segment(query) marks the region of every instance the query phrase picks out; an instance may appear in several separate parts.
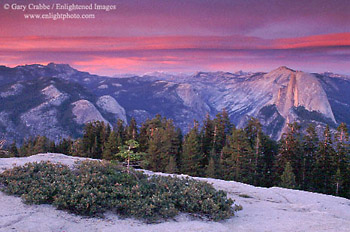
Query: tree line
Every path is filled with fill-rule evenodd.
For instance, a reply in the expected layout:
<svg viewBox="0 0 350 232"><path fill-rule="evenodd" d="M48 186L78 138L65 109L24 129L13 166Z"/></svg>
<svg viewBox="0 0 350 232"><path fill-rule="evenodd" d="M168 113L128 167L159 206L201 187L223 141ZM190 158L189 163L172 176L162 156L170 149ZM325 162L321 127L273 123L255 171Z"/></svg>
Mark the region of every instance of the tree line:
<svg viewBox="0 0 350 232"><path fill-rule="evenodd" d="M66 138L57 143L50 141L42 135L26 141L19 148L14 141L9 147L9 151L12 156L27 156L44 152L55 152L75 156L88 157L97 159L116 160L123 161L121 153L125 153L125 145L133 141L138 144L131 151L143 155L139 156L139 165L143 168L158 172L181 173L196 176L216 178L237 181L263 187L279 186L337 195L350 198L350 160L349 137L347 126L341 123L334 134L327 125L323 132L323 136L318 136L315 126L310 124L305 133L301 132L300 126L296 123L289 124L287 130L278 142L274 141L262 131L262 126L256 118L251 118L244 128L237 128L230 122L227 111L223 110L212 119L208 114L201 125L196 121L186 134L182 134L181 130L175 126L172 120L158 115L152 119L148 119L139 126L133 118L126 126L121 119L112 129L108 124L97 121L86 124L82 138L74 139Z"/></svg>

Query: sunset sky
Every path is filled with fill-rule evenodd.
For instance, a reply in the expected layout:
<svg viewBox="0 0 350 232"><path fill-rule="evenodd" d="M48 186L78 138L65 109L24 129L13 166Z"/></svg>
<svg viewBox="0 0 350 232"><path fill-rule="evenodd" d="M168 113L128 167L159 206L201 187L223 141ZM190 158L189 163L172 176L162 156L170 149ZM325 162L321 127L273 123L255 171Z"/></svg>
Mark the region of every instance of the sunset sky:
<svg viewBox="0 0 350 232"><path fill-rule="evenodd" d="M311 72L319 72L330 71L343 74L350 74L350 0L168 0L59 0L24 1L18 0L0 0L0 65L12 66L37 63L46 64L51 62L66 63L78 69L101 75L113 75L123 73L134 73L139 74L156 71L191 73L197 71L268 71L283 65L296 69ZM50 6L54 3L83 4L107 4L116 5L117 9L110 11L83 10L70 12L62 10L30 10L22 11L5 8L4 4L14 4L44 3ZM25 19L24 14L46 14L52 13L87 14L95 14L95 19L71 19L67 20Z"/></svg>

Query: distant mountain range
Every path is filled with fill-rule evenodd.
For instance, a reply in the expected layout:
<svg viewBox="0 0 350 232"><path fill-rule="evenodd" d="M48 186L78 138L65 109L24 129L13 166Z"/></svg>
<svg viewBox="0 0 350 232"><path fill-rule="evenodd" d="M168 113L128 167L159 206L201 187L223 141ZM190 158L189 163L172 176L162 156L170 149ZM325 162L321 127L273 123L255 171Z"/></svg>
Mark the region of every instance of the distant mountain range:
<svg viewBox="0 0 350 232"><path fill-rule="evenodd" d="M34 64L11 68L4 66L0 66L0 138L5 137L10 141L15 139L19 141L26 137L38 135L44 135L56 141L64 137L76 137L82 134L83 124L95 120L101 120L114 125L118 118L127 121L134 117L139 123L158 114L173 119L177 126L186 132L193 124L193 120L203 121L207 113L213 117L224 108L229 114L231 120L238 126L243 126L250 116L257 117L263 125L265 132L275 139L279 139L287 124L294 121L299 122L304 129L311 122L316 124L320 130L326 123L334 128L343 121L350 125L350 77L328 73L309 73L293 70L286 67L280 67L268 73L259 72L255 73L199 72L193 75L172 75L164 73L151 73L142 76L126 75L118 77L109 77L93 75L76 70L66 64L57 64L51 63L46 66Z"/></svg>

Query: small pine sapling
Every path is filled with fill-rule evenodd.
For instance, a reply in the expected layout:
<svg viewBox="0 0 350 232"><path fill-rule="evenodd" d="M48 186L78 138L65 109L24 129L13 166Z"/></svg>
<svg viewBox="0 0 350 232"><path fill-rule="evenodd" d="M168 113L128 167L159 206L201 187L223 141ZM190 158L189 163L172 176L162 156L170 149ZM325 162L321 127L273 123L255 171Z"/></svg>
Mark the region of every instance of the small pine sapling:
<svg viewBox="0 0 350 232"><path fill-rule="evenodd" d="M134 149L136 149L139 147L139 143L136 141L131 139L125 142L125 145L121 146L118 147L119 151L120 152L115 155L118 159L119 157L122 159L127 162L127 171L129 174L130 170L130 162L133 161L139 161L141 158L143 154L144 153L138 152L134 152L133 148Z"/></svg>

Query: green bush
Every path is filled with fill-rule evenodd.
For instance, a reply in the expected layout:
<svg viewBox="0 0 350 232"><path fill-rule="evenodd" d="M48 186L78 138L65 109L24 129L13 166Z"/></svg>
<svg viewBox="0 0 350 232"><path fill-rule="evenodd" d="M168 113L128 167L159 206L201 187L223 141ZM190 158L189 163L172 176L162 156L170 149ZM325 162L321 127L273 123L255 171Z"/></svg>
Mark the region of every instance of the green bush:
<svg viewBox="0 0 350 232"><path fill-rule="evenodd" d="M15 167L0 174L0 182L5 186L1 189L6 193L21 196L27 204L40 204L47 203L55 205L59 209L63 209L80 215L101 216L105 211L109 210L126 217L133 217L145 220L147 222L154 222L164 219L172 218L180 212L189 213L194 216L203 217L216 221L226 219L234 215L235 208L231 208L234 201L228 198L225 192L215 190L210 184L187 178L180 178L160 176L148 176L134 170L128 174L123 167L107 162L100 162L84 161L73 170L63 164L53 164L49 162L29 163L21 167Z"/></svg>

